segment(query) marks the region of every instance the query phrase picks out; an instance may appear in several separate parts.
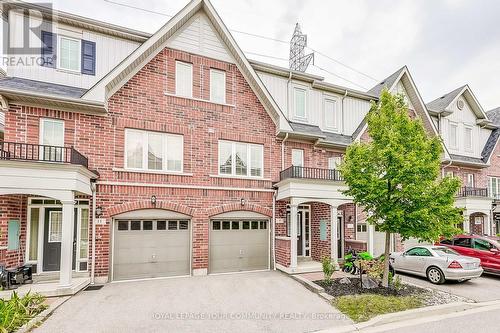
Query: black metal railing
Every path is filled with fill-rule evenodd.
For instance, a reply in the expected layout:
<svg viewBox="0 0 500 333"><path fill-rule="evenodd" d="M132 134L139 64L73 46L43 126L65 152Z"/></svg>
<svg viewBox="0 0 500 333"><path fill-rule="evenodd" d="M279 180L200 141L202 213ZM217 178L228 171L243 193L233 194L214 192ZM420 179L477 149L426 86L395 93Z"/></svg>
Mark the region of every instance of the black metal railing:
<svg viewBox="0 0 500 333"><path fill-rule="evenodd" d="M343 179L341 175L339 170L333 169L312 168L296 166L292 166L280 172L280 180L284 180L289 178L310 179L326 180L337 181L342 181Z"/></svg>
<svg viewBox="0 0 500 333"><path fill-rule="evenodd" d="M488 190L487 188L483 188L469 187L466 187L468 186L460 188L460 189L457 196L460 197L467 197L471 196L482 197L488 197Z"/></svg>
<svg viewBox="0 0 500 333"><path fill-rule="evenodd" d="M13 160L36 161L73 164L88 167L88 158L83 155L74 148L72 147L66 147L34 144L11 142L0 142L0 160Z"/></svg>

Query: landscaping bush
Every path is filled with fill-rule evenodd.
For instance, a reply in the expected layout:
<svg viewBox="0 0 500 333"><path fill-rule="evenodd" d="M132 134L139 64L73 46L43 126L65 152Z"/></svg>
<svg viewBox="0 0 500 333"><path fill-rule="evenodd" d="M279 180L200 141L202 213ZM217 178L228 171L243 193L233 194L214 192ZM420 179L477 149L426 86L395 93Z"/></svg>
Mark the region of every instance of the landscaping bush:
<svg viewBox="0 0 500 333"><path fill-rule="evenodd" d="M27 293L24 297L19 297L17 293L13 292L11 299L7 300L0 299L0 332L14 332L38 314L47 308L45 301L45 297L39 294L33 294Z"/></svg>
<svg viewBox="0 0 500 333"><path fill-rule="evenodd" d="M331 278L336 268L331 259L330 256L323 256L322 259L322 265L324 276L324 280L328 283L332 282L331 281Z"/></svg>
<svg viewBox="0 0 500 333"><path fill-rule="evenodd" d="M342 296L337 298L333 301L333 305L339 309L343 313L347 315L356 322L366 321L378 315L402 311L420 307L423 305L423 301L417 297L411 296L400 297L394 296L387 296L371 294L364 294L366 295Z"/></svg>

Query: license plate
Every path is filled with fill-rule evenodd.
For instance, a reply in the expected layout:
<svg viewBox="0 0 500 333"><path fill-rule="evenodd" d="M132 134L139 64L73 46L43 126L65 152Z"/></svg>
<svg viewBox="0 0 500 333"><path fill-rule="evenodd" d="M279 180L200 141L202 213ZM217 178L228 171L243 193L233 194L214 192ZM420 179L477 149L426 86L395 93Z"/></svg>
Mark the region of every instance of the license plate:
<svg viewBox="0 0 500 333"><path fill-rule="evenodd" d="M475 263L466 263L464 268L467 269L473 269L477 268L477 264Z"/></svg>

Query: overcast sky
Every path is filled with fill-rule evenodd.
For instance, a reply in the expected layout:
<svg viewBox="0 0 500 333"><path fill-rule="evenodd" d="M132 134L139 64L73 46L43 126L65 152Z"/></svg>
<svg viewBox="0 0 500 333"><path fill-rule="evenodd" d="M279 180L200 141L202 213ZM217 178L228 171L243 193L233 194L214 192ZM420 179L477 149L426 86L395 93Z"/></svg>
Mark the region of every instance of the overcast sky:
<svg viewBox="0 0 500 333"><path fill-rule="evenodd" d="M308 37L308 46L379 80L383 79L404 65L408 66L426 103L468 82L486 111L500 105L500 1L492 0L297 0L211 0L229 29L248 32L288 41L292 34L295 23L299 22ZM57 9L153 33L167 21L169 17L116 5L102 0L57 0L53 2ZM284 66L288 65L287 60L283 60L258 56L253 53L288 59L289 45L249 36L232 31L233 35L249 58ZM311 66L309 72L322 75L330 82L364 90L360 87L371 88L376 82L316 53L316 65L356 83L355 85ZM111 0L172 15L182 8L189 0Z"/></svg>

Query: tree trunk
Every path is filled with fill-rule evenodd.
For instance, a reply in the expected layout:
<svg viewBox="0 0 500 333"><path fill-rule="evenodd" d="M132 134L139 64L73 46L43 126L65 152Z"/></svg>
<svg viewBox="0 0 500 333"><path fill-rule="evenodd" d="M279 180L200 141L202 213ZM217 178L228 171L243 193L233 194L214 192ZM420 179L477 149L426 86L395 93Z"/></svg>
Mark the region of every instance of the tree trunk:
<svg viewBox="0 0 500 333"><path fill-rule="evenodd" d="M390 244L390 236L391 236L390 232L386 231L385 238L385 242L384 263L384 269L382 281L382 286L384 287L388 287L389 283L389 264Z"/></svg>

